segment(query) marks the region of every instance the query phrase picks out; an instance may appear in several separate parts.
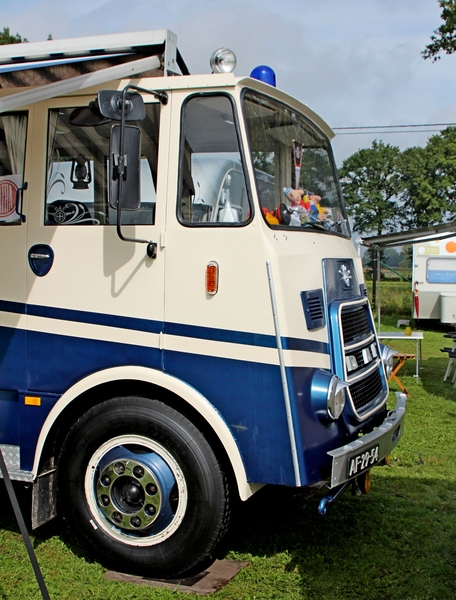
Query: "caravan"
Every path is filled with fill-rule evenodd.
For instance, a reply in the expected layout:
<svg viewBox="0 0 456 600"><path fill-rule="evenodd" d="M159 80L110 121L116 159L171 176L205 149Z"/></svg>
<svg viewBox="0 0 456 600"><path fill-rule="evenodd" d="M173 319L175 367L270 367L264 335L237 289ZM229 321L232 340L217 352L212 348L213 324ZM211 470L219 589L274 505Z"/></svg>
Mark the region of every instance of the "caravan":
<svg viewBox="0 0 456 600"><path fill-rule="evenodd" d="M413 309L413 317L420 320L435 319L446 324L456 325L456 238L447 236L443 239L428 241L424 237L423 241L416 242L413 246L413 292L416 299Z"/></svg>

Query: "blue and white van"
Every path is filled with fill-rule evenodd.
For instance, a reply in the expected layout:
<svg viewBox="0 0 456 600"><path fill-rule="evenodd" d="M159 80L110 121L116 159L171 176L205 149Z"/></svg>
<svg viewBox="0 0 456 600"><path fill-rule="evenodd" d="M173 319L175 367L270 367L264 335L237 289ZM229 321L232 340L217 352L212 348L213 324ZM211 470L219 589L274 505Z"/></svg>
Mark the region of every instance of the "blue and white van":
<svg viewBox="0 0 456 600"><path fill-rule="evenodd" d="M190 76L178 51L174 34L168 31L0 46L0 444L11 478L33 484L33 523L36 527L61 511L77 537L101 563L120 570L170 578L200 568L214 557L229 528L233 498L245 500L267 483L298 488L326 481L330 491L320 504L321 513L350 482L357 481L367 489L368 473L390 453L402 435L406 398L398 393L395 410L386 409L388 353L377 341L359 257L353 245L330 144L333 133L321 118L299 100L254 77L237 77L225 67L229 59L214 60L214 74ZM289 189L302 197L300 203L289 202ZM317 218L310 218L311 199L314 204Z"/></svg>

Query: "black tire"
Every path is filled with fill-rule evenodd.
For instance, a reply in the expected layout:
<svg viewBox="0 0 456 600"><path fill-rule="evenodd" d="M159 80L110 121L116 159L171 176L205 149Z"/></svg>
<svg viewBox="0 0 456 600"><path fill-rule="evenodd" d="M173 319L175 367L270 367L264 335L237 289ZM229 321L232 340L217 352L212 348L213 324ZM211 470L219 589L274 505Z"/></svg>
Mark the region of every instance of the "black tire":
<svg viewBox="0 0 456 600"><path fill-rule="evenodd" d="M175 577L194 572L212 562L216 549L227 531L230 513L227 480L213 451L200 431L184 416L161 402L140 397L122 397L106 401L92 408L77 421L66 437L59 460L58 473L58 491L61 510L76 536L92 555L104 565L120 571L158 577Z"/></svg>

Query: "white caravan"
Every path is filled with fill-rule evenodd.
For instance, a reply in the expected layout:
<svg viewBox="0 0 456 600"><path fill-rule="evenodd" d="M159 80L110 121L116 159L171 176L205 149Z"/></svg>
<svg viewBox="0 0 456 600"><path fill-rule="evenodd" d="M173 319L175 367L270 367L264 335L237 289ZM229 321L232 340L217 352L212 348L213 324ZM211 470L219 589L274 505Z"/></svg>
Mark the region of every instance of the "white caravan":
<svg viewBox="0 0 456 600"><path fill-rule="evenodd" d="M443 323L456 325L456 237L448 237L444 239L429 241L423 240L413 245L413 292L416 297L413 308L413 317L420 320L429 319L436 319Z"/></svg>

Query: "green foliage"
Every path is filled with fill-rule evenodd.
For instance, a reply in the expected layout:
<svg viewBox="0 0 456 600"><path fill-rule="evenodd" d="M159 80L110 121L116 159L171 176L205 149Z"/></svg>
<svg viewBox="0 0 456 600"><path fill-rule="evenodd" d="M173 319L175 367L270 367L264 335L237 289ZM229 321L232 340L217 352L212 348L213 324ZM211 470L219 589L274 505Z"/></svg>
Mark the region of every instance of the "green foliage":
<svg viewBox="0 0 456 600"><path fill-rule="evenodd" d="M425 148L416 147L407 149L402 153L400 169L402 173L403 192L402 199L410 219L410 226L424 226L449 220L456 211L456 128L448 127L439 134L431 137Z"/></svg>
<svg viewBox="0 0 456 600"><path fill-rule="evenodd" d="M432 42L428 44L422 54L425 59L432 58L434 62L440 58L439 53L444 52L447 54L453 54L456 50L456 0L439 0L439 4L442 9L441 18L444 22L438 29L434 31L435 35L431 35Z"/></svg>
<svg viewBox="0 0 456 600"><path fill-rule="evenodd" d="M374 141L371 148L359 150L343 162L339 175L348 211L354 220L354 229L364 234L379 234L436 224L453 220L456 214L456 127L448 127L437 135L432 136L425 147L412 147L400 152L399 148Z"/></svg>
<svg viewBox="0 0 456 600"><path fill-rule="evenodd" d="M339 174L348 212L354 219L354 230L364 233L379 234L397 230L398 221L397 196L402 191L401 174L399 168L400 151L398 147L374 141L371 148L362 149L343 161Z"/></svg>
<svg viewBox="0 0 456 600"><path fill-rule="evenodd" d="M0 31L0 45L12 44L25 42L29 41L26 38L22 38L17 32L15 35L11 35L9 27L4 27L2 31Z"/></svg>
<svg viewBox="0 0 456 600"><path fill-rule="evenodd" d="M412 310L412 284L397 277L398 281L390 279L381 281L380 288L380 292L381 314L382 318L386 316L392 316L397 321L399 319L407 319L411 318ZM368 295L372 301L372 289L373 283L372 280L367 284ZM372 306L374 314L377 314L377 306ZM405 271L404 275L410 275L410 271Z"/></svg>

